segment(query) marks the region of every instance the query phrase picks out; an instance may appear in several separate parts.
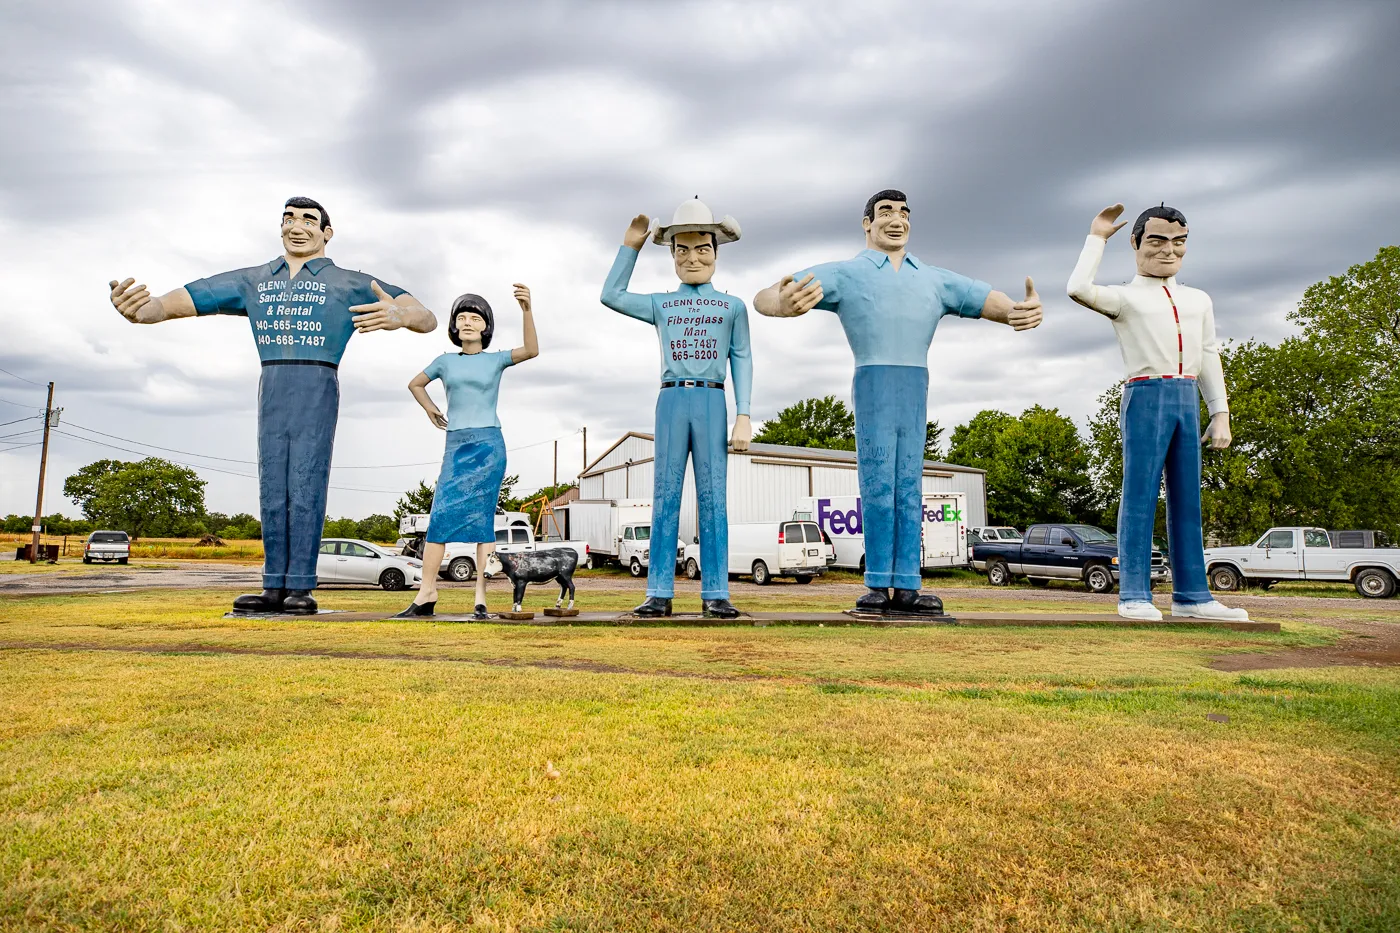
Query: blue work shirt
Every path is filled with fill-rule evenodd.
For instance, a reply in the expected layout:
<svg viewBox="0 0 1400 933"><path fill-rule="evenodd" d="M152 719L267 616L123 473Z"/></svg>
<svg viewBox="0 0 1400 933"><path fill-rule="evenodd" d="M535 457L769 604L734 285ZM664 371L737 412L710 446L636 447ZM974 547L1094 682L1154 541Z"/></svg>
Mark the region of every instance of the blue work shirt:
<svg viewBox="0 0 1400 933"><path fill-rule="evenodd" d="M308 260L294 278L287 277L288 265L281 256L263 265L230 271L194 281L185 286L199 315L216 314L248 316L260 358L264 362L280 360L307 360L338 364L354 329L349 307L378 301L369 285L374 278L361 272L341 269L325 256ZM378 280L385 292L395 298L405 293L402 289Z"/></svg>
<svg viewBox="0 0 1400 933"><path fill-rule="evenodd" d="M474 354L460 353L444 353L432 361L423 371L430 379L440 379L446 389L448 401L448 431L469 428L500 427L497 408L500 379L505 368L513 365L512 350L484 351Z"/></svg>
<svg viewBox="0 0 1400 933"><path fill-rule="evenodd" d="M736 414L750 414L752 379L752 360L747 308L742 300L714 289L709 283L696 286L682 284L677 291L668 293L637 294L626 291L639 251L624 245L620 249L603 288L601 302L611 309L654 325L660 341L662 381L699 380L724 383L727 367L732 369Z"/></svg>
<svg viewBox="0 0 1400 933"><path fill-rule="evenodd" d="M854 355L856 366L877 365L927 366L929 348L941 316L950 314L977 319L991 290L990 284L929 265L906 253L901 267L896 271L887 253L867 248L849 260L819 264L794 275L799 282L810 272L821 282L824 297L815 307L836 312Z"/></svg>

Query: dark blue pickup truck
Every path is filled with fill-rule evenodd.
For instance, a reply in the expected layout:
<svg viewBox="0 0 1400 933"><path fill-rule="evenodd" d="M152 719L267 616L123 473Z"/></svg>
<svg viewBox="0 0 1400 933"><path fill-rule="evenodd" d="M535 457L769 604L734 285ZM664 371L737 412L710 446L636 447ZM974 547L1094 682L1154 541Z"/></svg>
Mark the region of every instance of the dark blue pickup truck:
<svg viewBox="0 0 1400 933"><path fill-rule="evenodd" d="M1104 593L1112 591L1118 579L1118 556L1115 536L1095 526L1076 524L1040 524L1029 527L1022 542L986 541L973 545L971 560L974 569L985 572L991 585L1006 586L1019 576L1025 576L1032 584L1045 585L1052 579L1081 580L1091 592ZM1163 553L1154 548L1152 555L1152 581L1154 585L1170 581L1170 571Z"/></svg>

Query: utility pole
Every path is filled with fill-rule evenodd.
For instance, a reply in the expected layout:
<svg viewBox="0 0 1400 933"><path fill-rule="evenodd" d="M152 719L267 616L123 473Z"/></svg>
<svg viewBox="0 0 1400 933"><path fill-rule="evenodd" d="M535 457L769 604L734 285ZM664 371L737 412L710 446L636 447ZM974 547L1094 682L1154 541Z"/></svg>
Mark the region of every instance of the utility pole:
<svg viewBox="0 0 1400 933"><path fill-rule="evenodd" d="M557 488L558 484L558 440L556 439L553 445L554 450L553 465L553 480L552 485Z"/></svg>
<svg viewBox="0 0 1400 933"><path fill-rule="evenodd" d="M50 429L55 419L55 413L52 406L54 389L54 384L51 380L48 384L48 392L45 410L45 419L35 511L32 524L31 563L37 563L40 545L43 497L47 457L49 446Z"/></svg>
<svg viewBox="0 0 1400 933"><path fill-rule="evenodd" d="M583 471L586 471L588 463L587 450L587 429L585 425L582 429L582 442L583 464L580 476L580 485L581 483Z"/></svg>

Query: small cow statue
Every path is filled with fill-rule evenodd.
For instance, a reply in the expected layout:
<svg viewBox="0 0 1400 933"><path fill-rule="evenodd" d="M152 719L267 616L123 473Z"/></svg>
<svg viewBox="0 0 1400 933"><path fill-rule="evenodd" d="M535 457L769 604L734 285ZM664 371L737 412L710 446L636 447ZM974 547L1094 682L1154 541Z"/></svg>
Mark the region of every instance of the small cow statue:
<svg viewBox="0 0 1400 933"><path fill-rule="evenodd" d="M504 573L513 583L513 611L521 612L527 584L557 580L562 589L554 607L560 608L567 593L569 611L574 608L575 589L573 575L578 563L578 553L565 547L528 552L496 554Z"/></svg>

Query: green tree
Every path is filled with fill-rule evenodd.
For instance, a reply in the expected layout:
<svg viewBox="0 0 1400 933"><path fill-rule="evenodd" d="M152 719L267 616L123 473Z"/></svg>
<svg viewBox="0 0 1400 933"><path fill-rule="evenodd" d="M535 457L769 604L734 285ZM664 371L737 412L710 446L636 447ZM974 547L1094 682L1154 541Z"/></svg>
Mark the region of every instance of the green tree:
<svg viewBox="0 0 1400 933"><path fill-rule="evenodd" d="M1046 521L1087 521L1097 519L1093 486L1089 475L1089 452L1073 421L1056 410L1033 406L1017 417L996 410L984 410L968 422L953 429L947 462L986 469L989 521L1021 527Z"/></svg>
<svg viewBox="0 0 1400 933"><path fill-rule="evenodd" d="M398 537L398 522L390 516L379 514L373 514L357 523L357 537L369 541L383 543L394 543Z"/></svg>
<svg viewBox="0 0 1400 933"><path fill-rule="evenodd" d="M776 418L762 423L752 439L757 442L839 450L855 450L855 418L844 402L829 395L822 398L804 399L780 411Z"/></svg>
<svg viewBox="0 0 1400 933"><path fill-rule="evenodd" d="M261 524L259 518L247 513L239 513L229 517L228 522L220 533L223 537L236 539L255 540L261 539Z"/></svg>
<svg viewBox="0 0 1400 933"><path fill-rule="evenodd" d="M327 519L323 527L323 538L359 538L359 523L354 519L343 517L338 519Z"/></svg>
<svg viewBox="0 0 1400 933"><path fill-rule="evenodd" d="M507 511L519 511L523 501L512 496L514 488L519 482L519 475L506 475L503 480L500 489L498 500L498 508Z"/></svg>
<svg viewBox="0 0 1400 933"><path fill-rule="evenodd" d="M392 516L397 520L409 514L429 514L431 511L435 487L421 479L417 487L409 490L397 502Z"/></svg>
<svg viewBox="0 0 1400 933"><path fill-rule="evenodd" d="M134 540L146 535L163 535L176 534L204 514L204 481L192 470L153 456L138 462L98 461L83 468L64 482L64 494L80 503L87 518L97 526L126 530Z"/></svg>
<svg viewBox="0 0 1400 933"><path fill-rule="evenodd" d="M940 460L942 456L942 443L944 431L937 420L927 422L926 427L925 459Z"/></svg>

